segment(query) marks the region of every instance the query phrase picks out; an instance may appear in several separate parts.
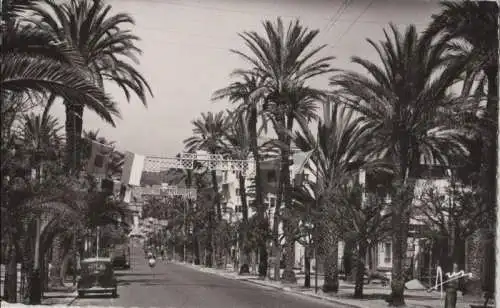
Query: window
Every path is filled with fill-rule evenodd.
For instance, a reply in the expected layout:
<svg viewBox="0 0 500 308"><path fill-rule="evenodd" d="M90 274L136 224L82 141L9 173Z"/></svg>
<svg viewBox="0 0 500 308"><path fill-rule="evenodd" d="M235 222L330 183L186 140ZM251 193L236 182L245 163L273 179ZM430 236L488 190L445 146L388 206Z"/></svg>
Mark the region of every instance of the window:
<svg viewBox="0 0 500 308"><path fill-rule="evenodd" d="M392 247L390 242L388 242L384 244L384 262L386 263L390 263L392 258Z"/></svg>
<svg viewBox="0 0 500 308"><path fill-rule="evenodd" d="M238 196L240 195L240 189L238 188L236 188L236 193L235 191L237 197Z"/></svg>
<svg viewBox="0 0 500 308"><path fill-rule="evenodd" d="M270 197L269 200L269 206L271 207L275 207L276 203L276 198L274 197Z"/></svg>
<svg viewBox="0 0 500 308"><path fill-rule="evenodd" d="M235 212L239 213L242 212L242 206L235 206Z"/></svg>
<svg viewBox="0 0 500 308"><path fill-rule="evenodd" d="M276 182L277 180L276 174L276 170L269 170L267 173L267 178L268 182Z"/></svg>
<svg viewBox="0 0 500 308"><path fill-rule="evenodd" d="M104 156L100 154L97 154L94 159L94 166L97 168L103 168L104 166Z"/></svg>

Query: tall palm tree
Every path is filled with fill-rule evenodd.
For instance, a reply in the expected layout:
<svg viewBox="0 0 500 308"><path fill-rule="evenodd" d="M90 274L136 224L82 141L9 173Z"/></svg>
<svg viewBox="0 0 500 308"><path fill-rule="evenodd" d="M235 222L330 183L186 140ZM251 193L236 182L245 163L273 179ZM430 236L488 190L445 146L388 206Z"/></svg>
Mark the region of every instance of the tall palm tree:
<svg viewBox="0 0 500 308"><path fill-rule="evenodd" d="M442 55L446 49L446 41L442 40L432 44L428 41L420 38L414 25L409 25L402 34L392 23L389 32L384 30L385 40L378 44L369 39L366 39L379 55L382 65L378 65L356 56L352 57L352 62L364 68L369 74L365 75L354 72L340 72L332 78L331 84L339 88L337 93L344 98L347 105L360 113L373 129L372 142L366 144L374 153L378 153L393 164L394 172L393 184L398 188L397 193L392 196L392 243L393 247L392 286L391 300L393 305L398 306L404 305L404 259L406 253L410 210L413 198L415 169L421 164L437 163L448 165L448 156L466 154L467 150L462 142L460 130L450 128L437 120L440 112L457 104L457 99L448 92L449 87L454 84L465 64L452 60Z"/></svg>
<svg viewBox="0 0 500 308"><path fill-rule="evenodd" d="M251 150L251 139L249 129L249 121L247 121L244 114L235 112L228 112L229 124L229 128L225 133L225 138L228 144L226 150L230 157L237 160L247 160L252 151ZM248 230L249 226L248 221L248 205L246 185L246 175L242 172L238 172L237 177L238 177L240 196L242 208L242 222L240 225L240 245L242 253L241 264L239 271L240 274L249 273L249 269L250 251L248 243Z"/></svg>
<svg viewBox="0 0 500 308"><path fill-rule="evenodd" d="M290 191L290 182L289 161L291 141L290 135L296 118L301 117L309 120L314 114L314 108L310 98L318 95L312 89L302 90L305 86L305 82L314 77L329 72L330 68L328 62L334 57L314 58L325 46L324 45L308 50L312 42L319 32L318 30L310 30L300 25L299 21L291 22L285 32L283 21L279 17L275 25L270 21L264 21L265 37L255 32L244 32L239 35L245 42L246 47L250 50L249 54L236 50L232 51L239 55L251 65L251 69L246 72L250 74L255 74L262 80L266 98L265 106L273 116L273 121L279 140L284 146L281 152L281 169L279 182L278 205L284 200L286 206L291 206ZM287 231L287 258L285 271L282 278L286 281L296 281L293 271L294 260L293 237ZM288 229L289 222L285 222L285 229Z"/></svg>
<svg viewBox="0 0 500 308"><path fill-rule="evenodd" d="M259 222L259 228L263 230L267 230L268 226L265 216L266 209L263 198L263 191L261 173L261 168L258 138L261 129L258 129L258 123L259 115L262 115L262 128L266 128L267 121L266 114L262 112L262 100L265 88L261 85L261 80L258 75L248 73L240 70L236 70L230 75L240 78L241 81L232 82L228 87L215 91L212 100L218 100L228 98L231 103L239 103L236 112L242 114L248 122L248 131L251 151L255 162L255 175L254 179L255 185L255 206L257 210L257 218ZM267 243L263 237L259 239L259 276L265 277L267 273L267 264L268 260L267 251Z"/></svg>
<svg viewBox="0 0 500 308"><path fill-rule="evenodd" d="M197 150L204 150L211 154L220 154L225 145L223 138L228 122L224 111L213 114L212 112L202 113L200 118L193 120L192 123L194 125L193 136L186 139L183 141L188 152L194 152ZM216 223L222 220L222 214L221 203L216 170L211 170L212 187L214 195L214 203L212 209L209 214L209 224L210 232L213 232ZM209 255L208 259L212 258L212 247L209 247ZM212 239L211 235L208 236Z"/></svg>
<svg viewBox="0 0 500 308"><path fill-rule="evenodd" d="M124 30L123 26L134 25L134 20L127 14L121 13L110 15L111 5L105 5L103 0L72 0L61 4L52 0L45 0L38 5L31 8L33 17L29 20L52 36L55 42L66 42L78 52L83 61L79 67L84 68L87 76L95 85L104 88L104 81L109 81L121 88L129 101L131 92L135 93L145 105L148 92L152 95L151 89L145 79L129 61L138 62L137 54L142 52L136 45L139 38L132 34L130 30ZM67 162L69 171L80 170L80 154L83 110L86 105L72 103L65 99L66 114Z"/></svg>
<svg viewBox="0 0 500 308"><path fill-rule="evenodd" d="M68 63L78 63L79 57L74 55L68 46L60 42L54 42L51 37L36 27L26 26L18 22L18 13L27 7L22 5L31 1L8 1L3 14L8 15L7 27L2 27L2 49L0 55L2 64L0 75L0 95L2 99L20 97L34 93L47 93L62 97L69 101L87 105L96 110L101 110L100 115L113 124L112 114L117 113L113 104L100 88L87 81L84 73L75 67L71 67ZM8 276L12 278L12 273L16 274L15 263L15 250L11 250L13 263L9 263ZM10 291L15 290L16 279L10 279L8 284L13 284L13 288L7 287Z"/></svg>
<svg viewBox="0 0 500 308"><path fill-rule="evenodd" d="M188 210L190 221L192 228L192 250L194 258L194 262L197 266L201 263L200 252L200 237L202 225L205 225L206 212L204 202L204 197L207 195L206 188L211 179L207 179L207 173L199 162L195 162L192 170L182 169L172 169L168 172L169 184L174 185L180 185L184 184L187 188L195 188L197 191L197 196L196 201L189 199L188 202L189 205Z"/></svg>
<svg viewBox="0 0 500 308"><path fill-rule="evenodd" d="M295 132L294 142L298 148L304 152L310 152L311 160L304 165L309 172L317 176L315 187L319 205L318 211L323 214L318 221L314 222L316 229L315 235L319 237L313 240L319 244L319 249L324 258L325 276L323 290L338 290L338 244L342 232L337 226L336 207L331 196L343 185L351 181L361 168L370 169L382 167L377 161L369 161L366 142L371 133L371 127L351 109L335 104L324 123L320 119L316 138L307 125L302 125L302 132Z"/></svg>
<svg viewBox="0 0 500 308"><path fill-rule="evenodd" d="M450 40L450 49L454 51L465 49L465 56L470 58L469 66L475 72L470 77L475 77L479 71L484 74L487 81L487 94L486 113L483 119L487 127L487 133L479 134L482 145L482 178L486 193L484 205L494 214L497 207L496 200L497 187L496 180L497 161L496 156L498 144L497 136L498 130L498 83L499 79L498 54L499 43L497 39L490 39L498 36L498 18L499 11L498 3L485 1L480 2L470 1L455 2L443 1L441 5L443 10L437 14L433 15L431 23L426 30L425 36L430 40L439 35L446 35ZM484 274L491 274L490 270L482 271L489 266L483 266L478 262L472 262L469 269L473 274L473 278L470 284L470 291L479 293L481 289L481 279L485 288L488 284L492 285L493 276L485 277ZM495 254L484 251L494 246L484 244L489 233L494 233L481 228L475 235L478 239L479 245L473 249L470 260L488 262L488 259L481 256ZM488 215L492 219L488 224L490 230L494 229L496 215ZM471 83L476 78L471 78L465 81ZM490 283L484 281L489 279ZM477 280L476 277L483 277Z"/></svg>

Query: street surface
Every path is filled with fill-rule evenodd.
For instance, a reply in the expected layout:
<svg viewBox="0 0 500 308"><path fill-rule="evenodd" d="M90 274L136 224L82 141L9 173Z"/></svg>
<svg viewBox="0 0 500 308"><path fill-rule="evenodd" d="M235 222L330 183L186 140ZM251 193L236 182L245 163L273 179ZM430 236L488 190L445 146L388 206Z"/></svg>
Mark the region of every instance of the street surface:
<svg viewBox="0 0 500 308"><path fill-rule="evenodd" d="M105 295L88 295L83 298L76 299L71 305L76 306L85 306L89 305L102 306L142 307L201 308L280 308L300 308L309 307L313 308L342 307L314 299L304 298L269 288L260 287L247 282L229 279L212 274L198 271L181 265L159 261L154 269L149 268L141 251L136 248L136 253L132 252L132 268L128 271L116 271L119 282L118 291L119 298L112 298Z"/></svg>

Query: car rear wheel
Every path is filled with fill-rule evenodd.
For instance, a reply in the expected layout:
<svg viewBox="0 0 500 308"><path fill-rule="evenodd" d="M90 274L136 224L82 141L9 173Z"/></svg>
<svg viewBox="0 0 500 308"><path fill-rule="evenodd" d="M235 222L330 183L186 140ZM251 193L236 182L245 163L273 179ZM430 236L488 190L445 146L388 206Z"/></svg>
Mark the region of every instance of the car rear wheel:
<svg viewBox="0 0 500 308"><path fill-rule="evenodd" d="M78 291L78 297L84 297L85 293L82 291Z"/></svg>

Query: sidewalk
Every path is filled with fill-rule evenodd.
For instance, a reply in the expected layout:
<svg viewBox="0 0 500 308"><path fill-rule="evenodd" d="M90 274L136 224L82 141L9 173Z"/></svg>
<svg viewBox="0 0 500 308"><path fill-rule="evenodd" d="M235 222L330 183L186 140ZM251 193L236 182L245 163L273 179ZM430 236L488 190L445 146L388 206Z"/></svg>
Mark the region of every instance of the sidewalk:
<svg viewBox="0 0 500 308"><path fill-rule="evenodd" d="M62 305L66 307L70 305L77 297L76 287L73 287L72 283L65 283L65 288L58 290L52 290L49 292L44 292L42 300L42 305Z"/></svg>
<svg viewBox="0 0 500 308"><path fill-rule="evenodd" d="M11 308L18 307L42 307L48 305L58 307L67 307L77 298L77 293L75 287L73 287L72 283L65 283L64 287L57 290L53 290L49 292L44 292L42 299L41 305L27 305L20 303L11 304L6 302L2 300L1 303L1 307L13 307Z"/></svg>
<svg viewBox="0 0 500 308"><path fill-rule="evenodd" d="M274 281L267 278L263 280L254 275L239 275L231 269L226 270L222 269L215 269L179 262L175 262L177 263L200 271L219 275L231 279L241 280L265 287L272 288L293 294L321 299L331 302L354 308L386 308L390 305L384 299L390 294L391 290L389 286L384 287L376 284L365 285L363 291L364 299L353 299L354 285L340 280L339 291L335 294L326 294L321 291L321 286L323 282L322 278L318 276L318 294L314 290L314 274L311 275L311 288L308 289L303 287L304 281L304 274L297 274L297 284L284 284L278 281ZM411 308L440 308L444 307L444 297L441 299L439 291L430 293L424 290L405 290L405 297L406 307ZM482 298L473 298L463 297L459 291L458 295L457 308L470 308L470 304L483 304Z"/></svg>

